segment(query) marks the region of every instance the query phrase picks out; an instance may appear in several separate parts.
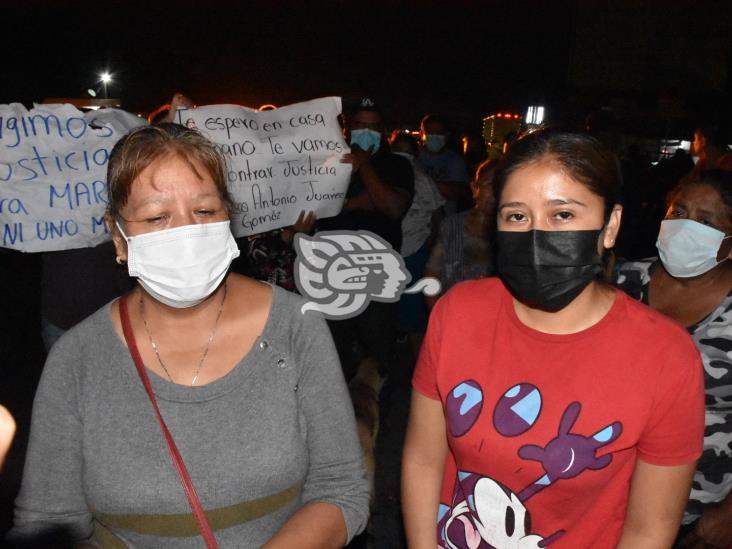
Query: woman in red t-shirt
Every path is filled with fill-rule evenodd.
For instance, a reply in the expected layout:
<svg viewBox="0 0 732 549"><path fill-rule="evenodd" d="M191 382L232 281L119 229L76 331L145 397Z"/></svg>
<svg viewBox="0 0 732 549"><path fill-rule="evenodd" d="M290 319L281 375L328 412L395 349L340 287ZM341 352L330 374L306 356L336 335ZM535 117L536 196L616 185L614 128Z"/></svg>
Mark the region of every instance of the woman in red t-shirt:
<svg viewBox="0 0 732 549"><path fill-rule="evenodd" d="M696 347L681 327L602 282L602 254L614 244L621 223L620 178L616 159L590 136L543 132L526 137L511 148L496 175L498 278L457 284L435 307L414 376L414 392L403 462L403 509L410 548L485 548L592 547L651 548L672 546L688 495L695 462L702 450L703 410L702 368Z"/></svg>

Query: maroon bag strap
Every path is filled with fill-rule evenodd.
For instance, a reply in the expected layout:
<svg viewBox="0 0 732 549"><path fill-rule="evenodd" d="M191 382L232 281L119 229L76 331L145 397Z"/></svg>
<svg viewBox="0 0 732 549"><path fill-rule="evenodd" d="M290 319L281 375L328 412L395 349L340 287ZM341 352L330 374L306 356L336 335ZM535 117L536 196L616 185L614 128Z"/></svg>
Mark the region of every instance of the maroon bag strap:
<svg viewBox="0 0 732 549"><path fill-rule="evenodd" d="M120 315L124 336L138 373L151 402L171 456L199 529L208 549L218 549L218 545L196 492L191 479L172 436L168 429L160 412L133 334L127 306L128 293L120 298L119 305Z"/></svg>

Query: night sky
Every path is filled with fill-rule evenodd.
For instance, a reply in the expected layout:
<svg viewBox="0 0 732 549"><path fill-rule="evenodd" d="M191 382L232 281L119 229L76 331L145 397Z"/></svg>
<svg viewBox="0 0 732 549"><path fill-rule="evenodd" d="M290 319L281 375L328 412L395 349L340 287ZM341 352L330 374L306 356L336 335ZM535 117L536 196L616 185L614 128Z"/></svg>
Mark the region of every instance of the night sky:
<svg viewBox="0 0 732 549"><path fill-rule="evenodd" d="M724 104L729 90L732 9L729 2L602 2L586 1L480 2L476 1L266 2L57 2L28 1L3 3L3 33L9 56L0 85L0 103L19 101L27 104L48 97L82 97L88 88L99 87L98 74L107 68L114 76L108 95L121 98L124 109L146 112L167 101L175 90L184 92L200 104L230 102L256 107L264 103L285 104L327 95L372 96L386 107L394 123L414 121L426 111L439 111L464 119L502 110L524 111L529 103L545 103L566 110L578 103L599 105L609 97L628 96L650 103L669 95L684 108L689 104Z"/></svg>

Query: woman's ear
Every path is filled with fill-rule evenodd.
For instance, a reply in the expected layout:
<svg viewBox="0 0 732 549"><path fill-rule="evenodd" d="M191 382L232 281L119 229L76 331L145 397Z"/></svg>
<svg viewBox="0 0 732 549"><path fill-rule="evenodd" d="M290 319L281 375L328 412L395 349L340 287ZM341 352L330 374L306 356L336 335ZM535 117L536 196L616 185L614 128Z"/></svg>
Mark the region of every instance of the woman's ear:
<svg viewBox="0 0 732 549"><path fill-rule="evenodd" d="M603 233L603 239L602 244L604 249L610 249L615 245L621 224L622 212L622 206L619 204L615 204L611 212Z"/></svg>
<svg viewBox="0 0 732 549"><path fill-rule="evenodd" d="M112 239L116 253L116 260L118 264L124 264L127 260L127 244L118 227L112 214L108 212L105 215L105 222Z"/></svg>
<svg viewBox="0 0 732 549"><path fill-rule="evenodd" d="M727 260L732 261L732 238L726 237L720 246L717 256L717 262Z"/></svg>

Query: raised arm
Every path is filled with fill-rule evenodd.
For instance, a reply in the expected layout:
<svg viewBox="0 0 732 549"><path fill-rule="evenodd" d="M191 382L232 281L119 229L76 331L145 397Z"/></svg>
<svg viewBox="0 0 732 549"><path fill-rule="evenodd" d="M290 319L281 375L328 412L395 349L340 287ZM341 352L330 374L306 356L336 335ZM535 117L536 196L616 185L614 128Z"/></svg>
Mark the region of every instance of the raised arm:
<svg viewBox="0 0 732 549"><path fill-rule="evenodd" d="M297 219L293 225L283 228L280 234L281 240L287 244L291 243L295 235L299 233L312 234L314 230L317 217L314 211L310 211L306 212L302 209Z"/></svg>
<svg viewBox="0 0 732 549"><path fill-rule="evenodd" d="M359 173L365 189L364 193L370 199L363 204L369 204L373 210L378 211L393 219L400 219L411 205L412 196L409 192L390 181L384 180L376 171L370 159L370 153L362 150L357 147L353 147L352 152L344 155L342 162L353 164L353 173ZM353 207L360 199L355 196L353 202L349 199L349 206ZM405 176L408 177L407 171L412 170L405 159Z"/></svg>
<svg viewBox="0 0 732 549"><path fill-rule="evenodd" d="M440 401L431 399L414 390L411 402L411 408L402 463L402 505L407 540L409 549L434 549L437 543L436 531L438 506L445 463L448 452L445 421Z"/></svg>
<svg viewBox="0 0 732 549"><path fill-rule="evenodd" d="M166 122L176 122L177 112L178 108L184 108L189 109L195 106L192 100L191 100L184 95L180 93L175 93L171 99L170 108L164 120Z"/></svg>

